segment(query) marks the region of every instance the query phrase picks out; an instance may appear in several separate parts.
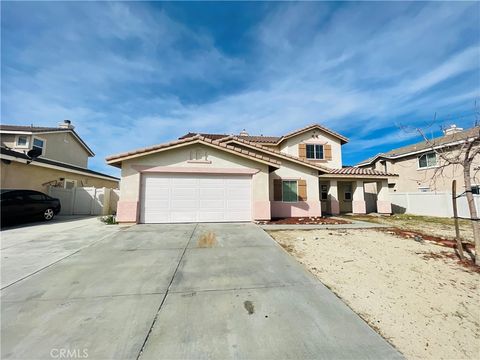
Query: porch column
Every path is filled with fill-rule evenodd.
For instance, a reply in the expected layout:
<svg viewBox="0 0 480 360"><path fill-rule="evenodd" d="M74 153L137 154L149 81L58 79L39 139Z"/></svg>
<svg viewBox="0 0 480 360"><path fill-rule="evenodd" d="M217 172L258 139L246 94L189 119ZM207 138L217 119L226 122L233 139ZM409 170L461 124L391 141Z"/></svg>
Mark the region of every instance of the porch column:
<svg viewBox="0 0 480 360"><path fill-rule="evenodd" d="M355 214L366 214L366 204L364 196L364 185L362 180L358 180L353 182L353 191L352 212Z"/></svg>
<svg viewBox="0 0 480 360"><path fill-rule="evenodd" d="M391 204L389 196L388 184L388 180L384 180L380 181L377 181L377 212L381 214L391 214L392 212Z"/></svg>
<svg viewBox="0 0 480 360"><path fill-rule="evenodd" d="M340 214L340 210L338 192L338 187L337 180L330 180L329 183L328 195L328 199L330 203L330 212L332 215L336 215Z"/></svg>

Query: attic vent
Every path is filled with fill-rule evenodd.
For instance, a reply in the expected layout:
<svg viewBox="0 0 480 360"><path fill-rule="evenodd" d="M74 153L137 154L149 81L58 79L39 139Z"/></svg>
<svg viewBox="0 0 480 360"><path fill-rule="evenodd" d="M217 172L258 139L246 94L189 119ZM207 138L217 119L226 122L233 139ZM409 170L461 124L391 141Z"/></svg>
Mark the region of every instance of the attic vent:
<svg viewBox="0 0 480 360"><path fill-rule="evenodd" d="M239 136L249 136L248 131L247 133L245 129L243 129L239 134Z"/></svg>

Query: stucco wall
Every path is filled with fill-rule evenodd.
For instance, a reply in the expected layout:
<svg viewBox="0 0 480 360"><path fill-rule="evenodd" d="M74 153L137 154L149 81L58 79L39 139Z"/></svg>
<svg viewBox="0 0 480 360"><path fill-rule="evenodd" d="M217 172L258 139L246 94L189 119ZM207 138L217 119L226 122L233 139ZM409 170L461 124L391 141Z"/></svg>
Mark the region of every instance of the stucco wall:
<svg viewBox="0 0 480 360"><path fill-rule="evenodd" d="M270 187L269 196L272 206L272 217L305 216L321 216L321 210L318 171L311 169L307 167L284 160L283 159L281 168L270 173ZM278 201L274 201L274 179L291 180L306 180L307 201L302 201L291 203L285 203Z"/></svg>
<svg viewBox="0 0 480 360"><path fill-rule="evenodd" d="M333 136L327 133L323 132L319 130L311 130L304 133L295 136L284 141L280 145L280 151L296 156L298 156L298 145L301 143L309 143L327 144L331 145L332 151L332 160L328 161L324 160L322 161L318 161L318 163L324 166L331 168L342 168L342 153L341 144L340 140Z"/></svg>
<svg viewBox="0 0 480 360"><path fill-rule="evenodd" d="M119 203L121 207L123 203L130 203L128 212L132 211L133 203L139 201L140 197L141 169L138 167L170 167L174 168L181 167L208 169L214 171L217 169L240 169L238 170L255 169L259 171L252 176L252 197L254 210L257 214L261 211L268 211L268 219L269 217L269 199L268 182L269 178L268 165L264 164L204 145L200 144L191 145L154 154L143 156L122 162L122 171ZM191 162L191 156L195 153L204 153L207 153L207 162Z"/></svg>
<svg viewBox="0 0 480 360"><path fill-rule="evenodd" d="M71 133L53 133L49 134L42 134L37 136L46 140L45 152L43 156L46 158L55 160L79 166L84 167L88 167L88 153L85 149Z"/></svg>
<svg viewBox="0 0 480 360"><path fill-rule="evenodd" d="M436 168L418 169L418 155L414 155L393 161L387 161L387 170L400 176L393 179L394 186L389 190L393 192L418 192L420 187L429 187L431 191L451 191L451 186L452 180L457 180L457 194L464 191L463 169L459 166L451 165L444 167L440 173ZM478 157L472 166L471 174L477 176L472 179L472 184L480 184L480 174L473 169L480 167L480 157ZM377 160L371 168L384 171L384 166ZM442 160L438 159L441 165Z"/></svg>
<svg viewBox="0 0 480 360"><path fill-rule="evenodd" d="M32 148L33 142L33 138L38 138L44 140L44 153L42 157L86 168L88 167L88 153L76 138L70 133L47 133L49 134L27 135L20 134L28 137L28 147L16 147L16 135L4 134L1 135L1 141L2 145L20 152L26 152Z"/></svg>
<svg viewBox="0 0 480 360"><path fill-rule="evenodd" d="M5 164L2 160L1 165L1 188L13 188L37 190L45 193L48 189L48 184L42 185L43 184L52 181L58 180L61 178L66 178L72 180L77 180L77 186L85 186L114 188L118 188L118 182L114 181L106 180L84 175L38 166L31 164L27 165L22 163L12 161L10 164Z"/></svg>

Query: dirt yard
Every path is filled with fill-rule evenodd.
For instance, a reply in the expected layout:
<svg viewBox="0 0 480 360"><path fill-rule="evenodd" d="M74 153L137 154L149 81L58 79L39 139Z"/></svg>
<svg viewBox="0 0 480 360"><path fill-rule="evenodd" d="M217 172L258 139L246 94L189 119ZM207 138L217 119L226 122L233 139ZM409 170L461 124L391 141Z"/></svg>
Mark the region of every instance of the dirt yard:
<svg viewBox="0 0 480 360"><path fill-rule="evenodd" d="M401 238L388 233L371 229L356 230L270 231L271 236L302 263L356 312L409 359L479 359L480 350L480 274L474 270L459 265L454 257L452 249L430 243Z"/></svg>
<svg viewBox="0 0 480 360"><path fill-rule="evenodd" d="M406 230L416 231L424 234L447 238L448 239L454 239L455 235L454 220L450 218L431 217L402 214L397 214L390 216L359 215L347 216L343 216L343 219L348 220L357 220L373 222L388 225ZM473 232L471 224L469 220L460 219L459 221L461 236L464 241L471 242L473 243Z"/></svg>

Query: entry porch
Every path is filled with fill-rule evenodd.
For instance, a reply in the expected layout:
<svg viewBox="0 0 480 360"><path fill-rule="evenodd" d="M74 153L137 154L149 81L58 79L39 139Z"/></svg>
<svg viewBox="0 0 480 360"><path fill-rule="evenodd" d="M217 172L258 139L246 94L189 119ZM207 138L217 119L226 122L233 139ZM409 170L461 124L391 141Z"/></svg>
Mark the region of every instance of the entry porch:
<svg viewBox="0 0 480 360"><path fill-rule="evenodd" d="M357 177L351 176L347 177L343 176L334 177L330 173L328 177L324 176L319 176L319 189L322 214L326 214L337 215L341 213L366 214L368 213L391 214L392 210L389 195L388 182L388 178L368 177Z"/></svg>

